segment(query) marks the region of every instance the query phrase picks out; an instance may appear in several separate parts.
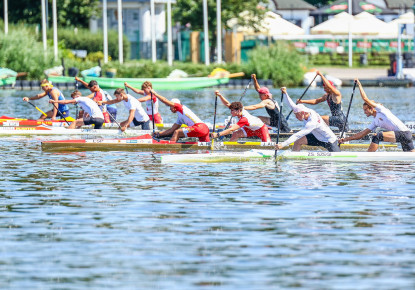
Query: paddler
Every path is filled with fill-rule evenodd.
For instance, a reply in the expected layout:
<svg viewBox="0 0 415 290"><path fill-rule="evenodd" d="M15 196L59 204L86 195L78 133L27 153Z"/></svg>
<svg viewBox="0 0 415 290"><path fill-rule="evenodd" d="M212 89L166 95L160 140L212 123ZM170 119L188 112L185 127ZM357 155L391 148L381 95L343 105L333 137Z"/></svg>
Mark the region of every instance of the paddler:
<svg viewBox="0 0 415 290"><path fill-rule="evenodd" d="M325 115L321 116L325 123L330 126L335 127L342 131L345 124L345 119L346 119L345 115L342 110L342 97L341 92L337 89L332 81L327 80L321 72L317 70L316 74L320 76L322 80L325 93L322 97L316 99L304 100L297 100L297 104L306 104L315 105L323 102L327 102L331 112L331 116ZM346 125L345 131L349 131L348 124Z"/></svg>
<svg viewBox="0 0 415 290"><path fill-rule="evenodd" d="M87 97L81 97L79 91L75 91L71 94L72 100L52 100L54 99L49 100L50 103L65 104L65 105L70 104L79 104L84 112L87 113L82 118L78 118L76 121L72 122L68 128L71 129L78 128L84 125L94 125L94 129L101 129L104 122L104 118L103 114L101 110L98 106L96 102Z"/></svg>
<svg viewBox="0 0 415 290"><path fill-rule="evenodd" d="M364 102L363 107L364 114L368 117L373 116L374 119L367 129L348 137L340 139L339 142L342 143L352 140L357 140L362 138L374 131L378 128L378 127L388 131L381 131L373 135L368 151L373 152L378 149L380 141L392 142L393 143L397 142L401 143L403 151L408 152L415 152L412 136L410 129L389 110L381 104L369 99L366 94L359 80L356 79L360 92L360 94Z"/></svg>
<svg viewBox="0 0 415 290"><path fill-rule="evenodd" d="M265 108L266 112L268 113L269 117L263 116L259 116L258 118L267 125L274 127L278 127L278 123L280 112L280 108L277 102L273 99L272 95L267 87L260 87L255 74L252 74L251 77L254 83L254 87L259 94L259 98L261 99L261 102L255 105L244 106L244 110L254 110L262 108ZM281 126L280 131L285 133L292 132L283 114L281 112Z"/></svg>
<svg viewBox="0 0 415 290"><path fill-rule="evenodd" d="M31 100L35 100L40 99L47 96L52 100L58 101L59 100L65 100L63 93L58 89L53 87L52 83L45 79L41 81L41 87L44 92L36 95L32 97L23 97L23 101L29 102ZM69 117L69 107L65 104L60 104L56 110L55 105L52 110L46 112L46 116L42 114L37 121L43 121L47 118L51 118L51 120L56 120L57 116L60 119L64 117Z"/></svg>
<svg viewBox="0 0 415 290"><path fill-rule="evenodd" d="M186 106L181 104L180 100L175 98L170 100L158 94L153 90L151 90L151 93L158 98L161 102L170 107L170 111L177 114L177 119L171 128L161 132L156 132L153 136L157 138L167 136L172 136L170 140L176 143L179 138L190 137L197 137L200 142L210 142L209 133L209 129L207 125L199 119L199 117L194 113ZM181 128L184 123L188 127Z"/></svg>
<svg viewBox="0 0 415 290"><path fill-rule="evenodd" d="M114 99L109 93L105 91L100 88L98 82L94 80L91 80L88 84L84 81L77 77L75 77L75 80L81 83L93 93L85 97L87 97L92 99L96 102L101 101L113 100ZM101 105L100 108L103 113L105 119L105 123L113 123L116 121L117 113L117 109L116 105L112 104L114 105Z"/></svg>
<svg viewBox="0 0 415 290"><path fill-rule="evenodd" d="M277 144L275 149L278 150L287 146L294 142L293 151L300 151L302 145L317 146L323 147L332 152L338 152L340 151L335 134L331 130L318 113L311 109L307 108L301 104L295 104L290 97L289 97L285 87L282 87L281 90L283 94L284 101L290 106L298 120L304 122L304 128L294 134L284 142Z"/></svg>
<svg viewBox="0 0 415 290"><path fill-rule="evenodd" d="M113 100L102 101L98 101L98 105L106 104L110 105L115 103L122 102L127 110L129 111L129 115L127 119L120 123L121 131L125 131L129 127L141 126L142 130L150 130L150 122L149 118L142 107L140 102L132 96L126 93L124 89L119 88L115 90L114 95L117 98Z"/></svg>
<svg viewBox="0 0 415 290"><path fill-rule="evenodd" d="M129 88L133 91L138 94L144 95L144 97L138 99L138 101L147 103L146 104L146 110L151 122L153 119L153 112L154 114L154 120L156 124L162 124L163 120L159 112L159 100L153 95L152 101L151 98L152 83L148 81L145 81L142 85L140 90L131 86L126 82L124 83L125 87ZM153 105L150 103L153 102Z"/></svg>
<svg viewBox="0 0 415 290"><path fill-rule="evenodd" d="M257 117L253 116L246 111L243 106L241 102L236 102L230 103L219 91L215 91L215 95L220 97L223 104L230 109L232 117L236 117L239 121L237 123L232 125L227 129L221 132L212 133L212 138L216 138L227 135L232 133L231 141L236 141L240 138L253 137L259 137L264 142L269 142L271 141L267 126Z"/></svg>

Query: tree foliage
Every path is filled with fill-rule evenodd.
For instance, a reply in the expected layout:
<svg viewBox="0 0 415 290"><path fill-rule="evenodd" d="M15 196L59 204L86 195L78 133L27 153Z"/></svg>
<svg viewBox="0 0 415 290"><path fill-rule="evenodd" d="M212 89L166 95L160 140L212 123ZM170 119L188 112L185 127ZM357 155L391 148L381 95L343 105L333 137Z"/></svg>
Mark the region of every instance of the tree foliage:
<svg viewBox="0 0 415 290"><path fill-rule="evenodd" d="M58 20L58 25L61 27L73 26L78 27L88 27L90 18L98 12L98 6L99 0L57 0ZM10 23L40 24L42 15L41 10L41 1L37 0L14 0L12 1L8 1L8 18ZM48 0L48 21L50 25L52 22L52 0ZM4 6L4 2L0 1L0 11L3 11Z"/></svg>
<svg viewBox="0 0 415 290"><path fill-rule="evenodd" d="M238 18L238 25L247 26L258 28L257 24L261 21L265 11L259 7L259 4L265 1L257 0L244 1L238 0L221 0L221 6L222 10L221 14L222 22L225 28L229 28L227 25L228 20L234 18ZM203 9L202 0L177 0L176 5L173 6L173 17L175 21L179 22L183 25L190 24L192 30L203 30ZM210 31L215 31L217 23L216 18L216 0L208 0L208 23ZM240 16L240 12L249 11L253 17L244 17Z"/></svg>

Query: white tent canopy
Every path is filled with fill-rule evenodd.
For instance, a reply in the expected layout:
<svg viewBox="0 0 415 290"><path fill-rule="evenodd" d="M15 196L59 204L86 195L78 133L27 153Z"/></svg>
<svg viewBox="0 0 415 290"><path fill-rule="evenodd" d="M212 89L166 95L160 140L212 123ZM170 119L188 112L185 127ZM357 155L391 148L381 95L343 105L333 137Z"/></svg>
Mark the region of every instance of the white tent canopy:
<svg viewBox="0 0 415 290"><path fill-rule="evenodd" d="M350 32L354 35L359 35L396 36L398 31L390 25L377 18L373 15L367 12L363 12L355 16L354 17L345 12L341 12L343 13L338 14L331 19L316 26L311 29L311 34L321 34L344 35L348 34L350 28Z"/></svg>
<svg viewBox="0 0 415 290"><path fill-rule="evenodd" d="M259 34L271 36L286 35L304 35L305 33L304 29L284 19L279 15L273 12L269 11L265 13L264 21L260 23L261 29L260 27L259 32L255 32L255 31L252 27L237 26L237 19L233 18L227 22L228 26L232 28L235 27L237 32L242 32L248 35L257 35ZM240 14L243 17L249 17L250 13L247 11L245 11Z"/></svg>
<svg viewBox="0 0 415 290"><path fill-rule="evenodd" d="M353 21L353 16L349 14L346 12L341 12L330 19L312 28L311 29L311 34L347 34L348 32L348 27L350 22Z"/></svg>

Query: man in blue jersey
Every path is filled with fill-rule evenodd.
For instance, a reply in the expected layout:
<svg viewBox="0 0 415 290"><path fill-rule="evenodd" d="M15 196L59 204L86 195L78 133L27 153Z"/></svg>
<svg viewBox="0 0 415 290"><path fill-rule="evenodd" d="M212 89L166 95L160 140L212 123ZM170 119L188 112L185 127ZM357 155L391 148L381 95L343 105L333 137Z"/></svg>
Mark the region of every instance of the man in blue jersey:
<svg viewBox="0 0 415 290"><path fill-rule="evenodd" d="M23 100L27 102L31 100L35 100L40 99L46 96L48 96L50 100L58 101L59 100L65 100L65 98L61 91L53 86L48 80L45 79L41 81L41 87L44 92L36 95L32 97L24 97ZM59 107L54 106L51 111L46 112L46 116L42 114L37 121L43 121L47 118L51 118L51 120L56 120L57 116L58 118L69 117L69 107L65 104L59 104Z"/></svg>

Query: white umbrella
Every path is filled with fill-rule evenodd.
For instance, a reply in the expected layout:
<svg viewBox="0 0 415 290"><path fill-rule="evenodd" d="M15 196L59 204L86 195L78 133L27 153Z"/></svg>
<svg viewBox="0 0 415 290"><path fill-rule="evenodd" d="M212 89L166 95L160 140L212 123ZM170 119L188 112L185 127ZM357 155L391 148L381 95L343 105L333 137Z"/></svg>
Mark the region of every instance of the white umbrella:
<svg viewBox="0 0 415 290"><path fill-rule="evenodd" d="M284 19L279 15L273 12L269 11L265 13L265 16L263 22L258 24L260 25L259 32L255 32L253 28L250 27L238 26L236 31L245 33L247 35L256 35L261 34L270 36L287 35L304 35L305 33L304 29ZM250 17L254 22L258 22L256 17L252 17L248 11L245 11L240 14L241 17ZM237 25L237 19L233 18L227 22L228 26L232 28L233 26Z"/></svg>
<svg viewBox="0 0 415 290"><path fill-rule="evenodd" d="M373 15L367 12L362 12L355 16L351 24L351 30L354 35L392 35L396 34L387 23L377 18Z"/></svg>
<svg viewBox="0 0 415 290"><path fill-rule="evenodd" d="M346 12L341 12L330 19L312 28L311 29L311 34L347 34L348 32L349 23L353 21L353 16Z"/></svg>

